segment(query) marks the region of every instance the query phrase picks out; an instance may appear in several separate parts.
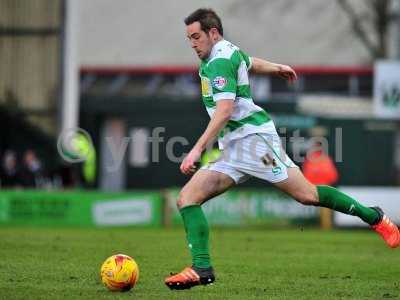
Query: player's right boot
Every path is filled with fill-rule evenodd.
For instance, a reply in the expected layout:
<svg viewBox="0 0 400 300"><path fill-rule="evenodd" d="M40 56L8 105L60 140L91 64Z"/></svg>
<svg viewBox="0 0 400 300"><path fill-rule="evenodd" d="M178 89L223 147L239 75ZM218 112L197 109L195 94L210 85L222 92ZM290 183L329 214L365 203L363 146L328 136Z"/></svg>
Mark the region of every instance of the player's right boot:
<svg viewBox="0 0 400 300"><path fill-rule="evenodd" d="M400 244L400 233L398 228L383 212L379 207L370 207L375 210L379 213L380 217L380 219L378 223L374 225L371 226L373 230L375 230L385 241L389 247L394 248L398 247Z"/></svg>
<svg viewBox="0 0 400 300"><path fill-rule="evenodd" d="M213 283L215 280L214 272L212 267L204 269L193 267L188 267L179 273L170 276L165 279L165 284L171 289L180 290L185 289L189 289L194 286L199 285L207 285Z"/></svg>

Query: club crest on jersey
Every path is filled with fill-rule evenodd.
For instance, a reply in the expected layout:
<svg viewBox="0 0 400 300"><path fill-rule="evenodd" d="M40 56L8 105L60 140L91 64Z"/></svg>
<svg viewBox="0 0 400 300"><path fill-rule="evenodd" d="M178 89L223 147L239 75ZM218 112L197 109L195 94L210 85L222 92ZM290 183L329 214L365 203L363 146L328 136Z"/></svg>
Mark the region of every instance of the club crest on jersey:
<svg viewBox="0 0 400 300"><path fill-rule="evenodd" d="M220 76L216 76L218 77L214 78L213 82L213 86L218 89L222 89L226 86L227 82L227 81L224 77Z"/></svg>

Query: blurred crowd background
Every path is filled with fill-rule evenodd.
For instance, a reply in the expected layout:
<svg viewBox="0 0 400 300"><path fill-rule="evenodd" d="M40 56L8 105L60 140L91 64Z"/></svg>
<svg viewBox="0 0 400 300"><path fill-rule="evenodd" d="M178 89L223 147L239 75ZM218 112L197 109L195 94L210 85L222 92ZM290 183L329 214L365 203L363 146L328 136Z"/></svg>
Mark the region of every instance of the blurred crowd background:
<svg viewBox="0 0 400 300"><path fill-rule="evenodd" d="M276 77L252 76L252 92L256 103L271 113L283 137L291 137L296 130L305 140L300 144L300 153L306 154L313 145L312 137L324 137L328 142L328 153L338 171L337 185L392 186L400 184L400 133L399 86L388 86L386 108L391 110L387 116L376 109L377 64L384 61L396 64L400 57L400 5L398 0L331 0L327 1L313 0L296 1L286 0L242 1L236 0L208 1L174 1L40 0L0 0L0 125L1 187L27 187L56 188L85 186L84 165L67 163L57 151L57 140L65 124L78 126L88 131L93 141L93 148L97 154L95 179L88 184L103 190L118 191L135 188L159 188L182 185L187 179L179 173L177 164L168 160L165 153L167 141L176 136L184 136L190 145L177 144L172 148L176 155L188 150L207 124L208 118L200 101L199 81L196 69L198 62L186 39L183 18L198 7L213 7L222 18L226 38L250 54L293 66L300 76L293 86ZM126 152L119 169L108 172L112 157L105 137L130 137ZM157 163L147 142L156 126L165 128ZM287 142L287 151L293 155L295 144ZM261 186L260 182L252 181L249 186ZM391 74L396 78L397 69Z"/></svg>
<svg viewBox="0 0 400 300"><path fill-rule="evenodd" d="M287 152L303 170L307 178L314 183L335 185L367 206L378 205L396 222L400 223L400 23L400 0L251 0L190 1L72 0L0 0L0 224L24 224L93 226L148 225L155 226L181 224L181 218L175 204L179 189L189 179L179 172L179 157L189 151L210 120L200 98L200 83L197 71L198 59L187 41L183 19L198 7L211 7L221 16L224 28L224 37L251 55L290 65L297 71L299 79L293 85L273 76L251 76L252 95L256 104L264 108L271 114ZM293 224L320 224L324 229L334 226L363 226L357 219L312 207L301 206L263 181L251 180L205 204L204 209L210 224L227 225L270 224L274 226ZM217 149L211 149L202 156L201 164L206 164L219 154Z"/></svg>

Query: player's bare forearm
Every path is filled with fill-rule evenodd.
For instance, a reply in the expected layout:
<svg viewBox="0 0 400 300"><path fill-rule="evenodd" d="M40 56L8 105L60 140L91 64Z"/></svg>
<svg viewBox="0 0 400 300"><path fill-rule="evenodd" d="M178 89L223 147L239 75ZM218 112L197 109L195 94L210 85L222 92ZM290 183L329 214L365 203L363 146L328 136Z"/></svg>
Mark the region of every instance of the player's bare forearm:
<svg viewBox="0 0 400 300"><path fill-rule="evenodd" d="M257 74L274 74L278 72L279 70L278 64L270 62L266 60L259 58L255 57L251 57L251 67L250 72Z"/></svg>
<svg viewBox="0 0 400 300"><path fill-rule="evenodd" d="M195 145L185 158L182 163L180 167L181 172L187 175L193 174L196 170L195 164L200 158L202 153L206 148L208 144L215 140L218 134L225 126L229 120L233 112L234 104L234 100L219 100L216 106L216 110L213 115L206 129Z"/></svg>
<svg viewBox="0 0 400 300"><path fill-rule="evenodd" d="M232 114L234 106L234 102L231 100L221 100L217 102L216 110L211 119L206 129L193 148L199 149L197 150L203 151L207 146L209 144L215 140L218 134L225 126L229 120Z"/></svg>
<svg viewBox="0 0 400 300"><path fill-rule="evenodd" d="M251 63L252 61L250 72L257 74L272 75L276 75L281 77L289 81L293 81L297 79L297 75L293 69L289 66L287 65L279 64L267 61L263 59L255 57L251 57Z"/></svg>

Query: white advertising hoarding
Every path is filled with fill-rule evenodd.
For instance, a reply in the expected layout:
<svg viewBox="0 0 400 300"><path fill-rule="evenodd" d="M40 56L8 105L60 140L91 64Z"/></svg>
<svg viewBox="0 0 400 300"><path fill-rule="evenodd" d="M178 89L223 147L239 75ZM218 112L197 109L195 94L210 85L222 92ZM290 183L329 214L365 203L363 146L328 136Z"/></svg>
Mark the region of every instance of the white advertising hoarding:
<svg viewBox="0 0 400 300"><path fill-rule="evenodd" d="M116 200L104 201L95 203L92 209L93 217L95 225L120 225L126 225L145 224L151 222L152 216L152 209L151 202L144 200L133 199L135 200L122 200L120 201Z"/></svg>
<svg viewBox="0 0 400 300"><path fill-rule="evenodd" d="M374 72L374 112L376 117L392 119L400 119L400 62L394 61L379 61L375 63Z"/></svg>
<svg viewBox="0 0 400 300"><path fill-rule="evenodd" d="M400 225L400 188L396 187L340 187L340 190L349 195L364 205L369 207L373 206L377 206L381 207L387 216L393 220L396 224ZM334 222L335 226L362 226L366 227L368 225L356 217L338 212L334 212Z"/></svg>

